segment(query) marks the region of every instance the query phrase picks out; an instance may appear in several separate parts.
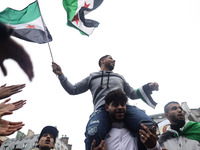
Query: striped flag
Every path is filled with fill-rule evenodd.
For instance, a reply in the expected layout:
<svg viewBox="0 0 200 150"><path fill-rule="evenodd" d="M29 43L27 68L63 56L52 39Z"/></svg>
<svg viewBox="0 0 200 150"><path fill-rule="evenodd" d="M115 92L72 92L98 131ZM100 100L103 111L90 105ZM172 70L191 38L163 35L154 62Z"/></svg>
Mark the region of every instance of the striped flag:
<svg viewBox="0 0 200 150"><path fill-rule="evenodd" d="M151 92L149 92L149 87L148 89L149 85L147 84L143 86L136 90L136 92L139 96L146 104L155 109L155 108L157 104L153 99L151 96Z"/></svg>
<svg viewBox="0 0 200 150"><path fill-rule="evenodd" d="M12 35L18 38L31 42L40 43L38 44L46 43L52 41L52 37L49 32L41 16L41 15L37 1L35 1L22 10L15 10L10 8L6 8L4 11L0 12L0 22L2 22L7 25L11 28L14 29Z"/></svg>
<svg viewBox="0 0 200 150"><path fill-rule="evenodd" d="M63 5L67 13L67 24L68 26L73 27L77 29L84 35L88 35L88 36L92 34L93 30L97 27L98 27L99 23L96 21L89 19L85 19L85 15L92 11L98 7L100 6L103 1L104 0L63 0Z"/></svg>

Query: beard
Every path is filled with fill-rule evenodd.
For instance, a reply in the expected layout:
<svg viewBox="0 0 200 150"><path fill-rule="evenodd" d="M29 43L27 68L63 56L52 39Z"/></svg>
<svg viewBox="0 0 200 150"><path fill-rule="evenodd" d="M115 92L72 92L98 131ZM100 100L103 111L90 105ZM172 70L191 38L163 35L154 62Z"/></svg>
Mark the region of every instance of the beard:
<svg viewBox="0 0 200 150"><path fill-rule="evenodd" d="M183 119L179 119L174 116L171 116L171 121L172 121L176 124L172 125L175 126L177 128L182 128L185 124L185 118Z"/></svg>
<svg viewBox="0 0 200 150"><path fill-rule="evenodd" d="M106 62L105 65L106 68L110 70L108 71L112 71L114 68L114 63L113 66L111 62Z"/></svg>
<svg viewBox="0 0 200 150"><path fill-rule="evenodd" d="M108 68L111 72L114 68L115 67L107 63L105 66L107 67L105 68Z"/></svg>

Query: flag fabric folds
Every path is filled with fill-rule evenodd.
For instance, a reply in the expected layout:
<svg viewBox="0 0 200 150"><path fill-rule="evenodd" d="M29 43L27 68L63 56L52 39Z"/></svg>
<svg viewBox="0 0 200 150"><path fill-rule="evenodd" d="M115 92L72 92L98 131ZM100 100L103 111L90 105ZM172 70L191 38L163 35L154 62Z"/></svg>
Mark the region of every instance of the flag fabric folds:
<svg viewBox="0 0 200 150"><path fill-rule="evenodd" d="M63 0L63 5L67 13L67 25L71 27L73 27L77 29L84 35L88 35L88 36L92 34L93 31L97 26L98 28L99 22L89 19L85 19L85 15L92 11L98 7L100 6L103 1L104 0Z"/></svg>
<svg viewBox="0 0 200 150"><path fill-rule="evenodd" d="M157 104L153 99L151 96L151 91L150 93L148 89L147 91L148 88L146 87L150 85L147 84L143 86L136 90L136 92L139 96L146 104L155 109L155 108Z"/></svg>
<svg viewBox="0 0 200 150"><path fill-rule="evenodd" d="M18 38L31 42L40 43L38 44L46 43L52 41L52 37L49 32L41 16L41 15L37 1L35 1L22 10L16 10L9 8L7 8L1 12L0 13L0 22L2 22L7 25L11 28L14 29L12 35Z"/></svg>

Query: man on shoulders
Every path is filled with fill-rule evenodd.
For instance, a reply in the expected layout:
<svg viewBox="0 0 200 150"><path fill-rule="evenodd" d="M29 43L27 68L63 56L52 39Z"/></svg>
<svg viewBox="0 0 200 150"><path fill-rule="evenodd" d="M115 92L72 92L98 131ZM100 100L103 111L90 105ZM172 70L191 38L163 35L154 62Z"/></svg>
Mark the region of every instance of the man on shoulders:
<svg viewBox="0 0 200 150"><path fill-rule="evenodd" d="M105 98L105 107L109 114L112 122L112 127L110 131L107 135L105 139L105 143L103 140L98 146L99 147L95 147L95 141L93 141L92 145L91 150L102 150L106 148L108 150L140 150L138 147L138 136L134 136L127 128L124 122L124 120L126 113L126 103L128 99L121 89L120 91L120 89L109 92ZM149 134L149 135L145 140L144 144L147 149L148 150L160 150L160 148L157 142L157 137L152 134ZM145 125L142 125L143 129L140 134L145 134L146 132L150 132ZM140 137L142 142L144 137Z"/></svg>
<svg viewBox="0 0 200 150"><path fill-rule="evenodd" d="M105 137L110 130L111 124L110 118L105 108L105 97L109 92L117 89L121 89L129 98L133 100L141 98L145 103L154 108L157 103L152 99L151 95L153 91L158 91L158 83L154 82L145 84L140 88L136 90L132 88L122 75L113 72L115 65L115 60L109 55L105 55L99 59L99 66L101 70L98 72L91 73L90 75L81 81L73 85L69 81L67 77L65 77L60 66L54 62L52 62L52 67L53 71L58 77L62 86L69 94L74 95L80 94L90 90L93 98L94 110L89 120L87 125L85 134L86 138L85 140L86 150L90 150L91 144L94 138L96 142L96 146L100 144L101 140L105 139ZM135 122L139 122L142 120L148 120L152 122L152 119L141 110L135 106L127 105L127 113L125 121L126 126L133 132L138 132L140 127L137 123L136 125Z"/></svg>

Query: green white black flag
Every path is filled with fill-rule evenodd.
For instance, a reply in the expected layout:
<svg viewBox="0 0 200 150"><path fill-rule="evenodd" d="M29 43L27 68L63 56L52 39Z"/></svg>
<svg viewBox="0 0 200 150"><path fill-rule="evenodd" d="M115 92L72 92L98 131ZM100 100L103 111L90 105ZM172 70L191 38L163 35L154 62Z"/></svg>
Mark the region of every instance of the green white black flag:
<svg viewBox="0 0 200 150"><path fill-rule="evenodd" d="M15 10L10 8L6 8L4 11L0 12L0 22L2 22L7 25L14 30L12 34L14 36L21 39L32 42L39 43L39 44L46 43L52 41L52 38L43 20L42 19L41 15L37 1L35 1L22 10Z"/></svg>
<svg viewBox="0 0 200 150"><path fill-rule="evenodd" d="M83 35L88 35L88 36L92 34L93 31L97 26L98 28L99 22L90 19L86 19L85 16L86 15L97 8L102 4L103 0L67 0L63 0L63 5L67 13L67 25L74 28L79 30Z"/></svg>

